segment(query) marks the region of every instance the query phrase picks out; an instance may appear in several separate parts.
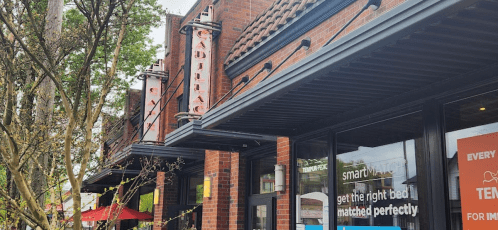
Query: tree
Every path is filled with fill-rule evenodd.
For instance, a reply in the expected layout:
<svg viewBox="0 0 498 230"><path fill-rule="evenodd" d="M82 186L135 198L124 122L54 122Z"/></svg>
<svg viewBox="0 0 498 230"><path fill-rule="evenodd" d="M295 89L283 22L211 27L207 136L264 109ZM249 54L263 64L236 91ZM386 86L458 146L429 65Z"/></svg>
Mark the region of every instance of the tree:
<svg viewBox="0 0 498 230"><path fill-rule="evenodd" d="M159 23L160 8L155 0L124 0L120 1L82 0L64 1L64 16L60 33L53 35L44 32L48 27L59 24L51 22L48 0L5 0L0 2L0 53L1 57L0 70L0 147L1 165L7 169L6 181L7 187L0 187L0 195L7 210L5 225L14 225L19 219L35 229L54 229L58 226L56 206L58 199L57 191L62 183L69 181L72 188L74 219L74 229L81 229L81 200L80 189L91 158L99 149L94 130L104 107L113 107L109 100L109 94L118 94L129 85L125 79L119 79L118 75L134 75L138 69L152 63L156 47L150 45L151 40L146 37L152 27ZM42 97L47 91L41 86L44 81L54 85L53 105L49 102L44 107L53 119L47 119L43 113L34 109L47 102ZM43 206L38 200L48 200L52 208L52 219L50 223ZM40 187L32 187L40 180L47 180Z"/></svg>

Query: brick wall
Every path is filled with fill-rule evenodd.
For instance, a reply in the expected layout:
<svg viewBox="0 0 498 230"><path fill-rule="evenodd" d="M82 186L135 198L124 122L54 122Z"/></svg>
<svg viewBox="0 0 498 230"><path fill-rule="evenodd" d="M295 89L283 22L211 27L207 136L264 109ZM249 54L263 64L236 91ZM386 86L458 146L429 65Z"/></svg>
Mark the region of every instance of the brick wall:
<svg viewBox="0 0 498 230"><path fill-rule="evenodd" d="M358 0L347 7L327 20L323 22L308 32L262 61L252 67L243 73L234 78L233 81L235 83L239 82L242 77L248 75L252 78L263 66L263 64L271 60L274 67L281 63L288 55L292 53L299 44L301 40L307 37L311 37L311 46L307 51L302 49L296 53L284 64L269 77L275 76L278 72L282 71L320 49L325 43L328 40L338 31L355 15L359 12L368 1L369 0ZM396 7L407 0L383 0L381 6L375 11L368 9L366 10L341 33L334 41L335 41L357 29L370 21ZM244 92L258 84L267 74L267 72L263 72L239 93L238 96Z"/></svg>
<svg viewBox="0 0 498 230"><path fill-rule="evenodd" d="M111 157L110 156L126 147L135 130L130 121L130 119L134 114L134 110L141 102L141 90L131 89L127 91L125 98L126 99L125 103L124 114L122 117L113 119L111 115L103 114L103 140L106 141L113 137L122 127L123 131L122 136L116 140L110 145L110 149L102 149L107 157ZM138 135L134 138L137 139Z"/></svg>
<svg viewBox="0 0 498 230"><path fill-rule="evenodd" d="M219 151L208 151L207 149L205 156L205 166L204 173L205 177L212 177L211 197L203 199L203 208L202 223L203 229L216 230L225 230L229 228L230 190L230 170L231 164L230 160L231 156L229 152Z"/></svg>
<svg viewBox="0 0 498 230"><path fill-rule="evenodd" d="M277 192L277 230L291 230L291 206L290 202L291 188L290 184L291 156L291 149L290 142L288 137L277 137L277 164L281 165L285 165L285 190L282 192Z"/></svg>
<svg viewBox="0 0 498 230"><path fill-rule="evenodd" d="M172 183L167 183L170 182L165 180L167 176L165 172L157 172L156 185L156 189L159 189L159 200L158 204L154 205L154 221L153 230L167 230L167 226L162 224L170 218L170 216L167 216L167 209L169 205L174 205L178 203L178 181L176 177L172 177L173 181Z"/></svg>
<svg viewBox="0 0 498 230"><path fill-rule="evenodd" d="M219 0L214 6L214 22L222 22L222 31L218 38L213 41L211 77L211 90L210 101L212 105L227 92L229 91L232 85L232 81L227 77L224 71L223 64L225 57L243 30L256 16L273 3L273 0L254 0L250 1L242 0ZM208 6L212 4L213 0L202 0L193 8L189 14L183 17L175 15L169 15L172 19L172 34L170 48L170 54L164 58L165 70L169 70L170 78L173 78L184 63L185 59L185 48L186 36L178 33L179 29L194 18ZM174 117L178 110L177 98L183 94L183 84L172 97L166 108L166 112L162 116L163 125L160 137L162 139L169 133L176 129L177 121ZM166 101L173 93L175 87L180 83L184 76L182 71L168 92L162 100Z"/></svg>
<svg viewBox="0 0 498 230"><path fill-rule="evenodd" d="M241 158L239 153L232 153L231 156L230 186L230 196L229 219L229 230L244 230L244 219L246 206L245 205L246 179L246 162L244 158Z"/></svg>
<svg viewBox="0 0 498 230"><path fill-rule="evenodd" d="M218 39L214 40L213 45L217 48L213 50L213 66L211 86L211 104L213 104L232 88L232 81L227 76L224 70L224 61L228 53L235 43L236 39L240 36L245 27L251 23L257 15L261 13L272 4L275 0L253 0L249 1L245 0L226 0L224 1L219 1L214 6L215 15L214 20L218 22L222 22L223 30Z"/></svg>
<svg viewBox="0 0 498 230"><path fill-rule="evenodd" d="M167 17L171 17L172 24L171 33L172 31L171 38L170 51L169 55L164 58L165 70L169 71L170 79L167 84L163 84L162 93L166 90L166 87L170 84L172 80L177 74L184 62L184 58L183 54L185 49L184 44L185 43L181 44L181 40L185 41L185 36L178 33L181 26L180 23L182 16L174 15L167 15ZM174 117L178 110L178 104L176 98L180 95L184 88L181 85L177 93L173 94L174 90L178 85L183 78L183 71L179 73L177 78L170 88L161 101L161 106L173 95L171 99L163 113L161 114L162 124L163 124L161 129L160 140L164 140L167 133L171 132L177 128L177 121Z"/></svg>
<svg viewBox="0 0 498 230"><path fill-rule="evenodd" d="M217 39L213 40L211 86L211 104L213 104L226 93L230 90L231 86L239 82L241 77L246 75L253 76L267 60L272 60L274 67L278 64L292 52L302 39L309 36L312 41L310 49L306 51L300 50L280 68L278 72L287 68L320 49L323 44L331 37L351 18L363 7L367 0L360 0L352 4L345 9L314 28L298 39L238 76L232 82L225 74L223 64L227 54L244 29L254 18L271 4L272 0L247 1L243 0L219 0L214 6L214 18L216 22L222 22L222 32ZM245 203L245 171L246 163L238 154L219 151L206 151L204 176L212 177L212 190L211 197L203 199L203 229L244 229ZM277 230L291 230L290 178L291 162L289 137L279 137L277 141L277 163L286 166L286 188L284 192L277 192ZM185 36L177 33L180 28L195 17L208 5L212 4L212 0L202 0L182 19L176 16L172 18L173 25L170 54L164 59L165 67L170 73L172 79L184 63L185 53ZM177 121L173 116L177 113L178 109L176 98L183 94L183 86L173 95L174 89L184 77L182 71L164 100L173 96L163 116L162 138L175 129ZM384 0L381 7L376 11L367 10L348 27L337 39L358 28L373 19L395 7L406 0ZM255 86L266 74L265 71L244 90ZM166 203L162 202L163 207L157 207L156 215L160 214ZM162 217L154 217L158 219L164 218L164 213Z"/></svg>

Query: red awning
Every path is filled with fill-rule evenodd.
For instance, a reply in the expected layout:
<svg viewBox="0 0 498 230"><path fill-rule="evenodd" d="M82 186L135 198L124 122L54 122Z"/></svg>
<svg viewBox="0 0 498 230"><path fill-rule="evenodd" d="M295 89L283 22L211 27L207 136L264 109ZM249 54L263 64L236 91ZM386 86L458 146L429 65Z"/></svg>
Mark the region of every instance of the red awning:
<svg viewBox="0 0 498 230"><path fill-rule="evenodd" d="M82 221L98 221L112 219L119 213L117 217L118 220L134 219L141 220L151 220L154 218L151 215L131 209L125 206L119 206L116 204L111 205L113 206L101 207L94 210L89 210L82 212ZM72 221L72 218L69 220Z"/></svg>

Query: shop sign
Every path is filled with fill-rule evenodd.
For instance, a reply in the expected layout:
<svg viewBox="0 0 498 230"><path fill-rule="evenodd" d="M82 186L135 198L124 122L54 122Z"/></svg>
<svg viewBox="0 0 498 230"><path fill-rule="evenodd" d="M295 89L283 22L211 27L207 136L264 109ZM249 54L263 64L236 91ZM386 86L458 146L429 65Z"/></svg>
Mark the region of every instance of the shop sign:
<svg viewBox="0 0 498 230"><path fill-rule="evenodd" d="M460 178L460 187L463 225L464 229L495 229L498 222L498 154L496 154L498 147L498 132L490 134L461 139L457 140L458 154L458 159Z"/></svg>
<svg viewBox="0 0 498 230"><path fill-rule="evenodd" d="M312 166L306 167L302 167L302 173L307 173L320 171L327 170L327 164L321 164L319 165Z"/></svg>
<svg viewBox="0 0 498 230"><path fill-rule="evenodd" d="M191 70L192 74L190 83L189 112L194 114L203 115L209 107L211 61L212 39L212 34L210 30L198 27L193 27L192 46L192 57ZM207 12L203 12L200 16L200 18L194 20L203 23L209 23L213 21L213 10L212 6L209 6Z"/></svg>
<svg viewBox="0 0 498 230"><path fill-rule="evenodd" d="M161 84L162 79L157 77L147 76L145 79L146 83L144 115L146 119L145 119L144 123L145 125L143 131L144 136L142 140L145 141L154 141L154 142L159 140L159 119L157 119L160 113L160 106L156 106L156 103L159 103L161 99ZM148 71L152 72L156 71L160 71L164 70L164 63L160 60L158 64L154 64Z"/></svg>

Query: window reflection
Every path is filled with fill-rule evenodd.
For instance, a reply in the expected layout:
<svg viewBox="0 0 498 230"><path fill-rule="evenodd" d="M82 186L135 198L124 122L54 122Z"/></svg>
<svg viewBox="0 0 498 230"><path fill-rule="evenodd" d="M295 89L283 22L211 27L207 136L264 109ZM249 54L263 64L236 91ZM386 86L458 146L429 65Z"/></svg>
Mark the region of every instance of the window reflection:
<svg viewBox="0 0 498 230"><path fill-rule="evenodd" d="M267 157L252 161L252 194L265 194L274 192L275 182L275 172L274 170L276 162L276 157L274 156Z"/></svg>
<svg viewBox="0 0 498 230"><path fill-rule="evenodd" d="M203 197L204 179L203 175L194 175L196 176L191 176L189 179L188 204L199 204L203 202Z"/></svg>
<svg viewBox="0 0 498 230"><path fill-rule="evenodd" d="M419 113L409 115L337 134L339 153L336 161L338 194L337 201L338 226L395 226L403 230L420 230L417 183L416 155L421 155L423 150L422 135L422 120ZM348 149L341 148L348 145Z"/></svg>
<svg viewBox="0 0 498 230"><path fill-rule="evenodd" d="M297 145L297 162L298 186L296 198L296 207L297 213L296 217L297 229L328 229L328 159L327 142L325 137L321 138L299 143Z"/></svg>
<svg viewBox="0 0 498 230"><path fill-rule="evenodd" d="M267 218L267 206L265 205L260 205L256 206L253 206L252 213L253 220L252 221L253 230L266 230Z"/></svg>
<svg viewBox="0 0 498 230"><path fill-rule="evenodd" d="M472 162L465 158L466 154L464 147L479 153L478 148L482 147L480 140L490 135L498 136L498 92L488 93L444 105L446 136L446 145L448 191L450 203L451 230L473 229L475 228L486 229L485 225L480 227L474 224L486 224L487 220L475 221L471 218L467 218L466 211L472 213L476 210L480 213L485 213L489 210L494 213L496 210L490 200L480 201L475 189L479 187L487 187L483 181L482 176L473 177L469 179L462 174L462 167L461 163L465 163L467 173L482 173L489 170L497 171L498 167L493 159L482 159L478 160L479 163L472 166ZM479 205L479 209L467 209L475 205ZM471 190L471 193L464 194L465 190ZM459 155L465 157L459 160ZM478 184L471 184L478 180ZM494 220L489 226L494 225Z"/></svg>

